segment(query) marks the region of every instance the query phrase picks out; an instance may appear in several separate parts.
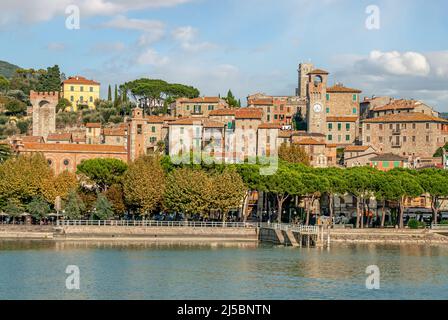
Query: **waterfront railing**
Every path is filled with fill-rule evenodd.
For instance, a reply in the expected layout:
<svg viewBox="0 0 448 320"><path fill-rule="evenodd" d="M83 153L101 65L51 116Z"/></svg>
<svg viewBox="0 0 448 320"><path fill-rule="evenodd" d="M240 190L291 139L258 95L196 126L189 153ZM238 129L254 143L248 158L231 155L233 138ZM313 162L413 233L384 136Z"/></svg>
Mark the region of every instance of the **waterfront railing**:
<svg viewBox="0 0 448 320"><path fill-rule="evenodd" d="M266 228L304 233L317 233L319 226L311 226L288 224L284 224L264 222L225 222L203 221L167 221L145 220L57 220L57 226L110 226L141 227L182 227L205 228Z"/></svg>

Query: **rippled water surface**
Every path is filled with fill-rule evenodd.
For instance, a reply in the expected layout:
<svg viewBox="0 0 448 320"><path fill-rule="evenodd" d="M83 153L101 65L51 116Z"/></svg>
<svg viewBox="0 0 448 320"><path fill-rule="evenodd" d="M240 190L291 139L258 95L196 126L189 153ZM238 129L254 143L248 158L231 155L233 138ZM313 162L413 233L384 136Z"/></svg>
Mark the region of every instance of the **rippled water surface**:
<svg viewBox="0 0 448 320"><path fill-rule="evenodd" d="M250 244L246 245L129 244L29 242L0 241L0 299L448 299L448 247L359 245L345 246L334 246L330 249L299 249ZM366 269L368 265L377 265L380 270L380 290L367 290L365 284L367 276ZM66 290L67 265L77 265L80 270L80 290Z"/></svg>

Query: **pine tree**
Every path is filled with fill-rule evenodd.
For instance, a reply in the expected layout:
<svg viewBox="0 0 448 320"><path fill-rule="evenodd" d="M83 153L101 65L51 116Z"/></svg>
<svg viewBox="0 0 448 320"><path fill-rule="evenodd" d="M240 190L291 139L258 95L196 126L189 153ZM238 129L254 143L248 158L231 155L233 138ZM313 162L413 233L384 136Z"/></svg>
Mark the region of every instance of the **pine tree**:
<svg viewBox="0 0 448 320"><path fill-rule="evenodd" d="M86 208L85 204L84 203L80 198L74 189L69 193L67 203L65 207L65 216L69 219L75 220L83 218L82 217L82 213Z"/></svg>
<svg viewBox="0 0 448 320"><path fill-rule="evenodd" d="M108 89L108 99L106 100L111 101L112 101L112 98L111 87L109 84Z"/></svg>
<svg viewBox="0 0 448 320"><path fill-rule="evenodd" d="M99 193L97 197L97 202L96 200L95 206L94 217L99 220L106 220L113 216L114 212L113 213L112 205L105 195L101 193Z"/></svg>

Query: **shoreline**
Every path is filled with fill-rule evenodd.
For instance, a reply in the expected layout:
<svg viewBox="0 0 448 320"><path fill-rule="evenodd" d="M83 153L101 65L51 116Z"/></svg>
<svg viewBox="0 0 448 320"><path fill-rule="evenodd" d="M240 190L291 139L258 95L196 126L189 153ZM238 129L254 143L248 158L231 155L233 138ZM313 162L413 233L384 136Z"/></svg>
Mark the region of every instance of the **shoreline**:
<svg viewBox="0 0 448 320"><path fill-rule="evenodd" d="M44 226L9 226L2 225L0 229L0 240L17 241L74 242L133 243L193 243L200 244L211 243L222 244L253 244L262 243L259 230L255 228L222 228L148 227L107 227L85 226L81 227L75 226L64 227ZM403 230L391 229L330 229L330 246L345 244L376 244L385 245L389 244L396 245L429 245L448 246L448 234L443 235L433 230L413 230L407 229ZM326 242L328 238L328 231L324 231L324 238Z"/></svg>

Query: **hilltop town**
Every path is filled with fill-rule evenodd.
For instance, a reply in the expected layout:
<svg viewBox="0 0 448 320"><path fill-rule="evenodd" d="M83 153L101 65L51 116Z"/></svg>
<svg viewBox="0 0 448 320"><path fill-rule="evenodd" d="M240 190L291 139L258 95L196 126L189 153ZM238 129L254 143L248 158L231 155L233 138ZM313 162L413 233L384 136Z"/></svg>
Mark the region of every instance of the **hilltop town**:
<svg viewBox="0 0 448 320"><path fill-rule="evenodd" d="M194 148L209 151L217 160L227 163L240 163L250 158L275 155L282 144L300 146L307 155L310 164L314 167L335 167L372 166L384 171L398 167L414 168L435 167L444 167L441 149L446 145L448 134L448 121L440 116L439 112L422 101L398 99L391 97L361 97L361 90L338 83L329 86L329 72L317 68L309 63L301 63L298 69L298 86L294 96L273 96L262 93L249 94L247 98L247 107L242 107L233 96L223 97L178 96L168 101L160 97L151 100L143 93L135 100L137 90L120 85L120 91L115 86L115 98L111 98L111 87L107 100L100 100L100 83L80 76L73 76L61 82L60 89L49 92L30 91L26 118L31 120L32 125L19 131L12 129L3 142L10 145L16 154L43 153L50 166L58 173L68 170L74 172L82 160L97 158L116 158L130 163L143 155L159 152L173 156L183 150L188 152ZM106 109L110 109L108 118L95 116L95 109ZM125 112L116 112L117 100L126 102L126 107L118 106ZM76 122L76 113L84 110L84 119ZM13 117L8 120L11 126L16 126L20 121Z"/></svg>

